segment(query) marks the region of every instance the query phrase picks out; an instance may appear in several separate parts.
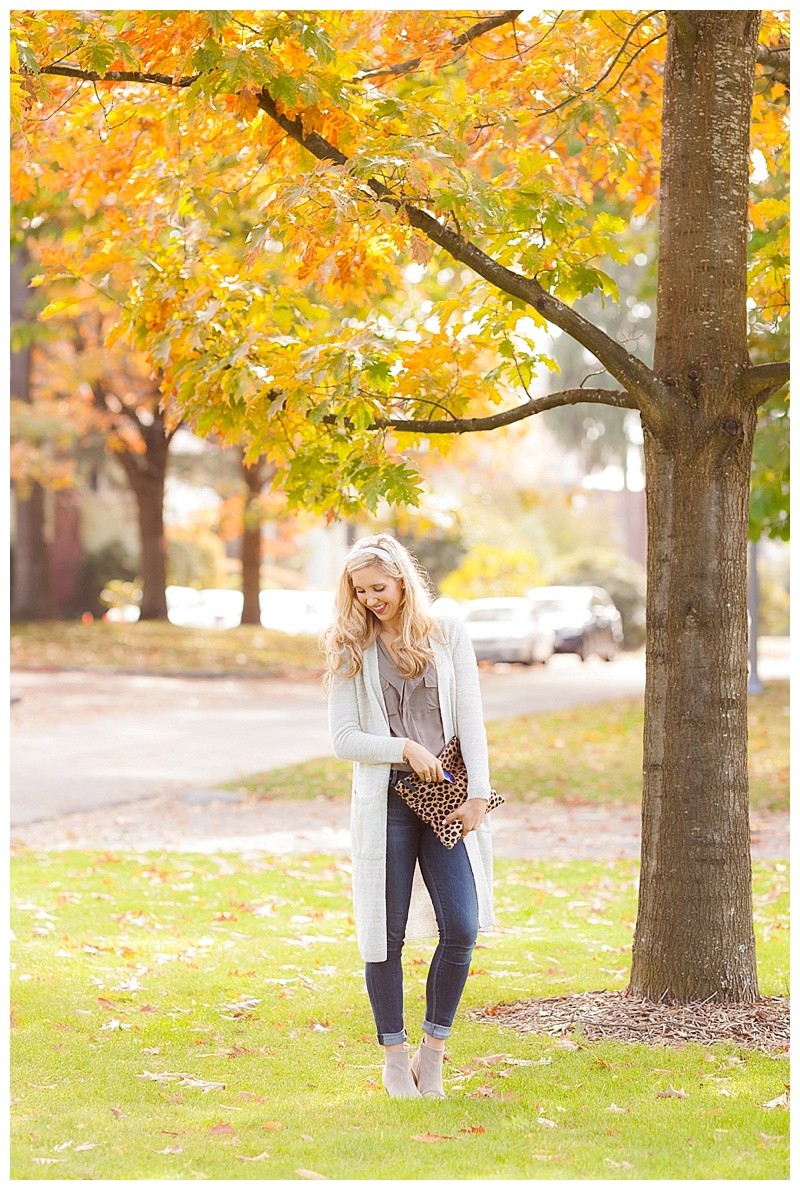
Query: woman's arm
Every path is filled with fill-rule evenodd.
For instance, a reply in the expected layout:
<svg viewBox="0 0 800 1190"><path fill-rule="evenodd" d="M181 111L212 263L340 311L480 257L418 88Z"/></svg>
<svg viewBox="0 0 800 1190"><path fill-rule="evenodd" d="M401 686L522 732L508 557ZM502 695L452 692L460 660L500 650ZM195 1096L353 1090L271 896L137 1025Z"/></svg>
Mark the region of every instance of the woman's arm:
<svg viewBox="0 0 800 1190"><path fill-rule="evenodd" d="M407 741L403 738L366 733L361 728L354 678L333 677L329 693L328 704L330 733L334 754L339 758L361 763L384 764L400 764L404 758L404 747Z"/></svg>

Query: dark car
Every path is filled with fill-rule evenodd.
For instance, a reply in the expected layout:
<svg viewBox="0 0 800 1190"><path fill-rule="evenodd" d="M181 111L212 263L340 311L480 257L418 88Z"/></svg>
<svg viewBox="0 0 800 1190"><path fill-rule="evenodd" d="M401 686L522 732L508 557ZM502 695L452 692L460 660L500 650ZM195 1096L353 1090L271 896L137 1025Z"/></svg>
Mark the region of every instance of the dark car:
<svg viewBox="0 0 800 1190"><path fill-rule="evenodd" d="M623 643L621 615L607 592L599 587L577 586L553 586L532 589L528 594L536 609L539 617L552 625L554 636L554 652L559 653L575 653L584 661L594 654L607 661L611 661Z"/></svg>

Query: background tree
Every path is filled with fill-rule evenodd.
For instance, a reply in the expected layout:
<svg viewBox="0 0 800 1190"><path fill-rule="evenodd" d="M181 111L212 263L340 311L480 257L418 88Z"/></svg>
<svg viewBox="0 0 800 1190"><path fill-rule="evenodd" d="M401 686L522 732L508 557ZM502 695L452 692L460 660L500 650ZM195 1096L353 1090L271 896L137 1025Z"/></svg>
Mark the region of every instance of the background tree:
<svg viewBox="0 0 800 1190"><path fill-rule="evenodd" d="M596 402L639 412L644 435L648 501L648 581L642 871L630 991L654 999L756 1000L748 835L746 704L746 542L751 460L758 408L786 384L789 363L776 357L756 365L748 351L748 289L775 293L770 319L777 327L786 313L780 276L786 241L781 215L763 211L768 238L748 251L748 186L753 145L774 177L780 172L786 139L785 83L773 75L787 48L781 13L688 10L663 13L544 13L521 25L519 11L498 13L474 23L458 12L124 13L20 14L15 84L29 106L66 102L53 75L116 97L116 143L130 146L114 185L131 187L132 129L154 156L179 149L176 193L192 195L213 127L215 147L240 142L232 164L214 161L216 187L225 171L263 212L250 237L250 268L273 270L268 294L213 243L197 250L211 224L173 202L175 242L134 221L137 261L128 241L89 243L72 270L96 277L100 255L123 251L137 280L119 325L162 367L164 396L205 431L250 438L253 456L265 454L283 469L289 494L333 513L416 497L418 486L395 441L494 429L558 406ZM632 216L652 208L658 183L659 236L657 321L652 365L575 310L574 301L595 290L614 298L616 285L602 266L625 223L598 206L602 195ZM547 363L530 329L553 324L592 354L616 384L537 394L538 374ZM411 257L419 264L453 262L452 290L430 318L397 328L384 313L394 278ZM66 119L66 139L86 137L87 89ZM753 93L758 57L773 74L769 86ZM152 196L165 195L151 167ZM357 313L336 320L345 299ZM123 202L129 222L139 208Z"/></svg>
<svg viewBox="0 0 800 1190"><path fill-rule="evenodd" d="M16 473L16 532L13 552L11 610L13 618L37 620L50 618L55 614L50 564L50 555L45 524L45 488L39 479L31 477L27 468L17 468ZM10 361L10 394L12 400L29 407L32 402L31 378L33 342L31 306L31 297L28 287L30 273L29 256L23 240L12 246L10 280L11 350Z"/></svg>

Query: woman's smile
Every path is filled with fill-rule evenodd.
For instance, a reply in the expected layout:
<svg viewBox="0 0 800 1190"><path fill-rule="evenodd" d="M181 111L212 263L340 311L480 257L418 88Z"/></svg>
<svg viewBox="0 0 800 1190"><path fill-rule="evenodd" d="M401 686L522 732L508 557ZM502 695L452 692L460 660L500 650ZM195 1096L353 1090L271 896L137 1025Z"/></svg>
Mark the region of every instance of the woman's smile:
<svg viewBox="0 0 800 1190"><path fill-rule="evenodd" d="M400 628L400 612L403 595L403 586L400 580L388 575L378 564L370 564L351 574L356 599L379 619L382 625L395 625Z"/></svg>

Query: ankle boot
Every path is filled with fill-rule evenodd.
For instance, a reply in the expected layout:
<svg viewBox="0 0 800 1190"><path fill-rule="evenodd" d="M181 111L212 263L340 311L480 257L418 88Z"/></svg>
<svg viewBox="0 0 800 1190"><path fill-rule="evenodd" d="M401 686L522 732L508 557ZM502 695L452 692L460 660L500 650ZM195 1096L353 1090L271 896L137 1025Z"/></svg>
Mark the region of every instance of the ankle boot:
<svg viewBox="0 0 800 1190"><path fill-rule="evenodd" d="M410 1070L420 1094L425 1097L445 1098L442 1077L444 1051L426 1045L423 1037L422 1043L411 1061Z"/></svg>
<svg viewBox="0 0 800 1190"><path fill-rule="evenodd" d="M397 1051L385 1049L385 1064L382 1076L383 1083L390 1097L399 1098L415 1098L420 1097L420 1093L411 1074L408 1052L405 1048Z"/></svg>

